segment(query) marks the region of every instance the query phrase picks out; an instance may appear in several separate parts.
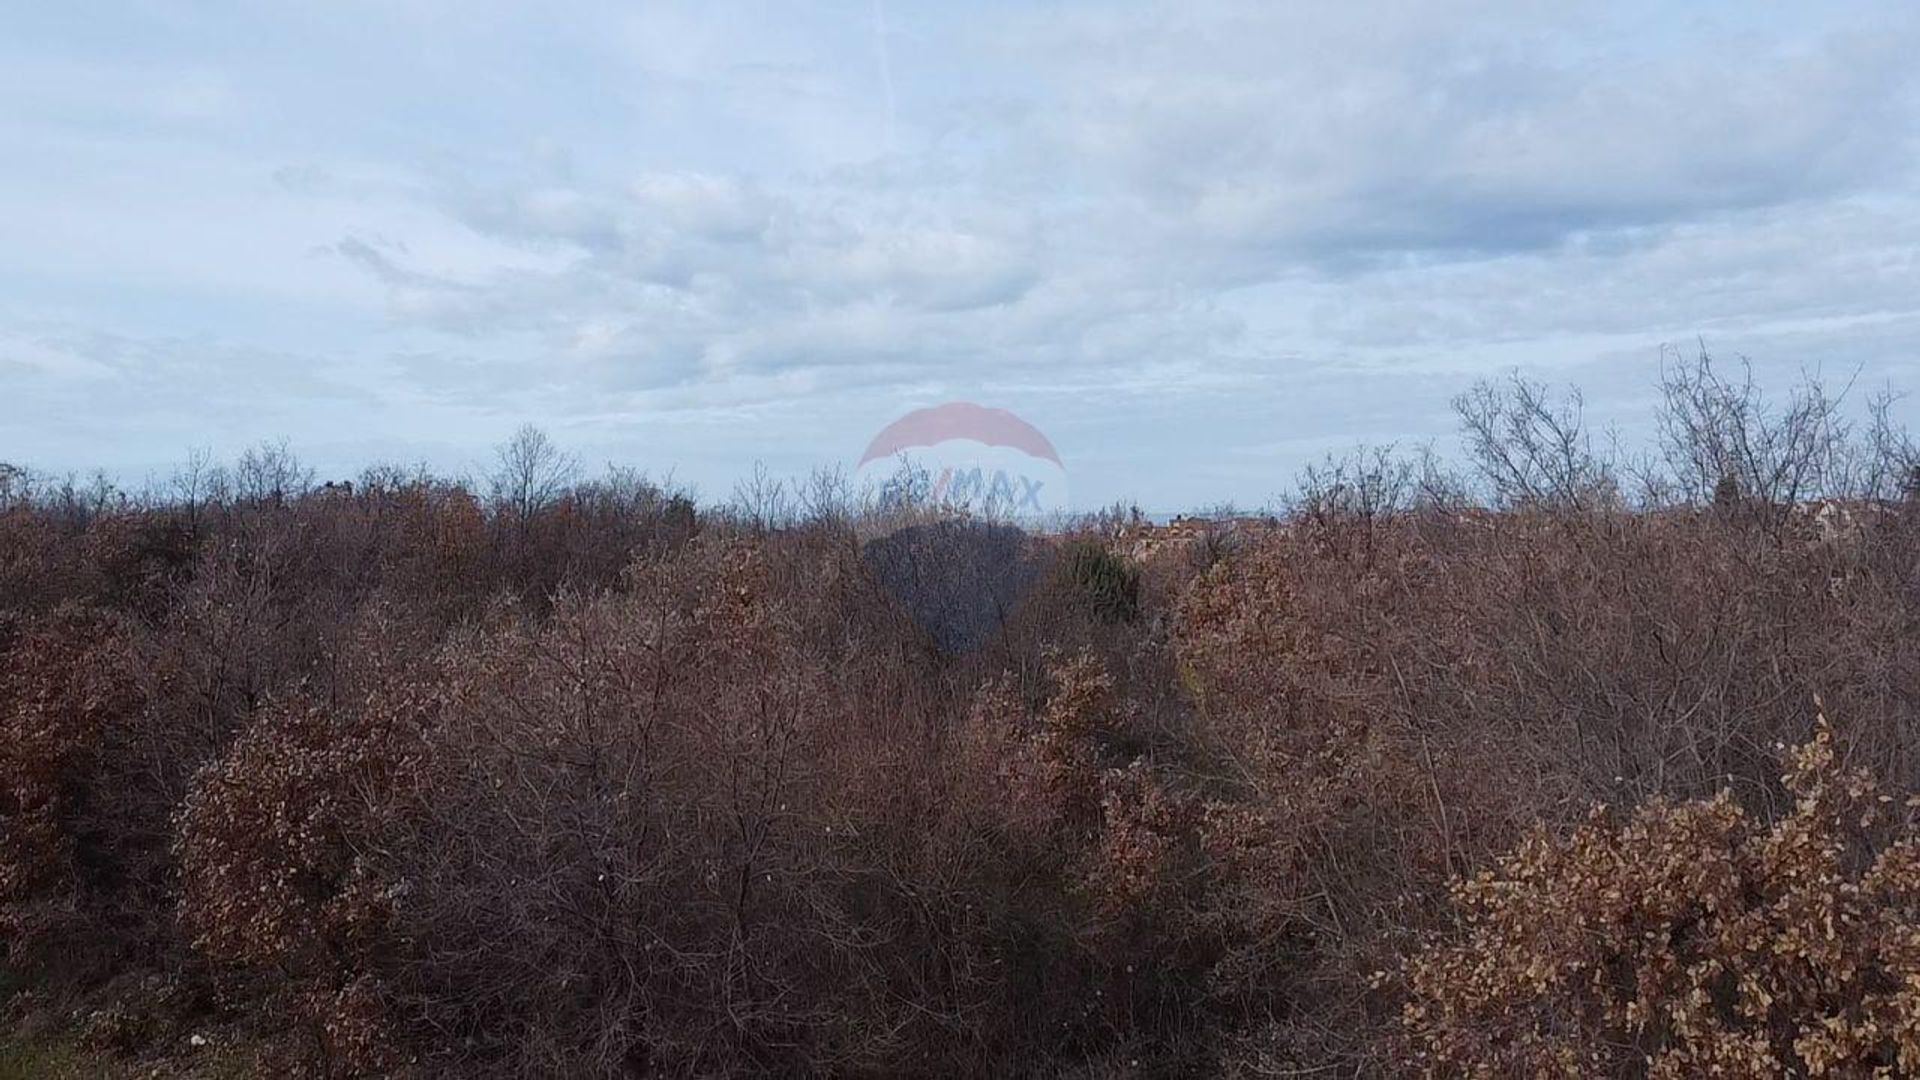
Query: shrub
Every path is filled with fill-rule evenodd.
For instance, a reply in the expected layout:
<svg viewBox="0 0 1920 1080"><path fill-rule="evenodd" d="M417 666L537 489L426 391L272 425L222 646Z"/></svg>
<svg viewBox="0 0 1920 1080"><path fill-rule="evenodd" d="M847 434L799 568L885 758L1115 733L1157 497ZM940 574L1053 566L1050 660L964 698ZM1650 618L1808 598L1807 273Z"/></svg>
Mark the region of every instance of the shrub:
<svg viewBox="0 0 1920 1080"><path fill-rule="evenodd" d="M150 616L164 612L170 588L191 573L196 557L197 541L188 523L180 516L164 512L103 516L91 524L86 537L86 557L97 577L100 603Z"/></svg>
<svg viewBox="0 0 1920 1080"><path fill-rule="evenodd" d="M967 856L946 858L931 872L964 880L968 905L996 913L985 927L996 939L962 942L997 974L994 1011L979 1016L980 1029L1012 1042L1007 1061L1029 1061L1038 1053L1055 1066L1122 1047L1161 1066L1188 1070L1209 1059L1213 1049L1191 1043L1217 1002L1206 986L1220 952L1218 928L1203 918L1208 875L1200 800L1174 786L1169 771L1144 758L1124 758L1111 736L1127 704L1116 692L1116 680L1092 653L1050 657L1043 700L1022 702L1011 679L996 679L982 686L963 725L943 793L949 807L931 831L937 842Z"/></svg>
<svg viewBox="0 0 1920 1080"><path fill-rule="evenodd" d="M86 943L89 929L112 930L85 922L86 909L110 870L102 846L120 838L94 835L87 825L99 802L113 794L103 788L96 760L136 709L138 700L123 658L124 645L116 619L96 610L64 607L38 619L0 621L0 883L0 946L9 964L24 968L61 947Z"/></svg>
<svg viewBox="0 0 1920 1080"><path fill-rule="evenodd" d="M1637 1076L1760 1075L1879 1076L1920 1070L1920 853L1909 814L1878 791L1866 772L1843 770L1824 717L1812 741L1792 753L1784 781L1797 799L1791 812L1769 827L1743 810L1728 793L1684 804L1655 800L1616 824L1603 812L1568 834L1536 833L1514 852L1453 890L1462 930L1427 945L1407 965L1412 996L1403 1015L1415 1067L1429 1075Z"/></svg>
<svg viewBox="0 0 1920 1080"><path fill-rule="evenodd" d="M1062 571L1066 580L1075 590L1080 601L1089 612L1105 622L1132 622L1138 617L1140 608L1140 573L1138 568L1103 544L1084 540L1074 542L1065 554Z"/></svg>
<svg viewBox="0 0 1920 1080"><path fill-rule="evenodd" d="M391 930L393 907L406 885L388 875L379 854L416 803L411 800L424 767L425 735L439 714L445 694L415 672L425 659L408 655L406 630L375 612L358 628L346 664L354 669L326 700L297 695L266 709L241 733L224 756L203 770L186 796L178 816L179 917L201 955L228 970L273 976L263 986L272 1000L309 1025L329 1063L353 1071L382 1071L396 1065L398 1032L384 1003L383 973L395 963L400 945Z"/></svg>

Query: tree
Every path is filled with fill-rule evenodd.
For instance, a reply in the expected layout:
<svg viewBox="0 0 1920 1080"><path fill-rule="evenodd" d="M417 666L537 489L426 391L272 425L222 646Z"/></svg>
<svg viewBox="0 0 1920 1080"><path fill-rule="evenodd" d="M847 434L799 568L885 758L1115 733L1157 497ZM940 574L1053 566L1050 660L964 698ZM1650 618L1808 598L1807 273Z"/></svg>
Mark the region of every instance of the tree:
<svg viewBox="0 0 1920 1080"><path fill-rule="evenodd" d="M246 450L236 465L234 479L236 496L243 502L280 504L303 495L312 487L314 475L297 457L285 439L275 442L263 442Z"/></svg>
<svg viewBox="0 0 1920 1080"><path fill-rule="evenodd" d="M1489 486L1496 505L1509 508L1564 510L1592 509L1611 505L1617 500L1617 484L1610 460L1595 452L1583 416L1583 400L1577 390L1571 390L1558 402L1546 386L1528 381L1516 373L1503 383L1481 382L1453 400L1473 464Z"/></svg>
<svg viewBox="0 0 1920 1080"><path fill-rule="evenodd" d="M1830 396L1818 380L1807 375L1778 407L1765 398L1743 360L1739 379L1722 377L1704 347L1691 361L1674 354L1662 373L1659 441L1666 468L1681 495L1697 504L1711 501L1724 507L1733 499L1764 524L1778 528L1794 505L1810 498L1845 496L1850 485L1847 452L1851 431L1840 412L1842 396Z"/></svg>
<svg viewBox="0 0 1920 1080"><path fill-rule="evenodd" d="M510 512L523 523L557 499L579 474L577 458L560 450L542 429L526 423L508 440L496 448L498 468L491 478L492 495L497 506Z"/></svg>
<svg viewBox="0 0 1920 1080"><path fill-rule="evenodd" d="M0 462L0 506L5 506L16 500L25 501L28 495L28 475L23 469L5 462Z"/></svg>

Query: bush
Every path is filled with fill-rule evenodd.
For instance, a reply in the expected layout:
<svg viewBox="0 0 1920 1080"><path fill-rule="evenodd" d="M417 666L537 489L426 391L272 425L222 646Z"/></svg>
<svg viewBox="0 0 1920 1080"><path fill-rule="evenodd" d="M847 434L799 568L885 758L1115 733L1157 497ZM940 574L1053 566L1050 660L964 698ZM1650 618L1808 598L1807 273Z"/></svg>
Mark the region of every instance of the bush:
<svg viewBox="0 0 1920 1080"><path fill-rule="evenodd" d="M1096 617L1109 623L1132 622L1138 617L1140 608L1140 572L1138 568L1103 544L1084 540L1072 543L1063 558L1063 572L1065 579L1074 589L1081 604Z"/></svg>
<svg viewBox="0 0 1920 1080"><path fill-rule="evenodd" d="M399 1044L382 977L397 961L401 944L391 929L395 902L406 891L404 882L389 876L380 856L405 815L416 811L415 787L425 769L426 734L439 716L445 694L418 674L427 659L409 654L407 630L375 612L356 632L347 662L353 669L327 701L300 695L264 710L221 757L199 774L183 801L178 820L179 917L199 954L230 972L273 975L261 988L291 1016L309 1025L329 1067L378 1072L395 1067Z"/></svg>
<svg viewBox="0 0 1920 1080"><path fill-rule="evenodd" d="M1792 753L1785 782L1797 800L1791 812L1769 827L1742 810L1729 793L1687 804L1653 801L1616 824L1603 812L1566 835L1541 832L1453 891L1461 932L1426 945L1407 965L1412 997L1403 1014L1415 1065L1428 1075L1635 1076L1766 1075L1904 1076L1920 1068L1920 853L1910 813L1878 792L1867 773L1842 769L1825 719L1811 742Z"/></svg>
<svg viewBox="0 0 1920 1080"><path fill-rule="evenodd" d="M103 836L89 827L112 792L104 786L98 760L135 711L139 700L127 672L121 628L111 614L65 606L36 620L0 619L0 875L0 947L9 965L25 969L53 959L61 950L81 945L104 945L115 928L89 919L114 877L108 848L121 837ZM62 967L77 971L76 956L68 954Z"/></svg>

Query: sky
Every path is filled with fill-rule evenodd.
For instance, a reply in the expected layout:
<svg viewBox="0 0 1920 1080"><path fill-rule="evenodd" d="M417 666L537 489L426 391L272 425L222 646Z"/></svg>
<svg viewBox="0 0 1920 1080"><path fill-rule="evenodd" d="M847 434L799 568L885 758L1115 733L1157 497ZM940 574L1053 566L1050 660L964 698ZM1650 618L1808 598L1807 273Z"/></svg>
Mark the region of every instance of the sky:
<svg viewBox="0 0 1920 1080"><path fill-rule="evenodd" d="M227 457L282 437L325 478L381 461L474 472L520 423L535 422L587 462L632 465L721 498L757 461L781 476L855 461L873 433L907 410L958 399L1012 410L1048 434L1087 508L1125 499L1153 509L1268 504L1310 459L1360 443L1456 445L1451 396L1508 370L1584 389L1590 418L1631 432L1647 418L1664 345L1746 356L1770 386L1808 370L1862 387L1920 390L1920 11L1908 2L1681 3L1496 0L1127 3L864 0L508 4L504 2L0 3L0 459L40 469L157 476L198 447Z"/></svg>

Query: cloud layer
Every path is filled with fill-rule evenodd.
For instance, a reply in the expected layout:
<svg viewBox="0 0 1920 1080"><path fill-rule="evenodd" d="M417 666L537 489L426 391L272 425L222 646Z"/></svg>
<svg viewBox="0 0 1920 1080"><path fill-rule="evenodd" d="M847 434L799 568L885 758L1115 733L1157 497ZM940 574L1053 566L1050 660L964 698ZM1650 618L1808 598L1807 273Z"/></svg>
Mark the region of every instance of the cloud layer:
<svg viewBox="0 0 1920 1080"><path fill-rule="evenodd" d="M1446 435L1445 397L1474 376L1514 366L1582 380L1595 404L1636 402L1665 342L1700 335L1769 366L1830 365L1910 384L1920 332L1920 188L1915 181L1920 23L1899 4L1694 6L1358 1L1335 9L1258 3L967 5L842 2L810 9L728 0L712 4L583 5L536 17L509 5L343 5L298 15L140 5L109 21L39 13L0 50L0 134L24 165L0 172L0 379L26 407L0 425L0 455L57 467L138 466L283 433L341 466L378 451L458 465L524 418L593 455L629 459L719 489L755 458L786 467L844 459L898 411L951 397L1016 408L1054 435L1087 502L1129 497L1157 507L1269 497L1306 455L1345 441Z"/></svg>

